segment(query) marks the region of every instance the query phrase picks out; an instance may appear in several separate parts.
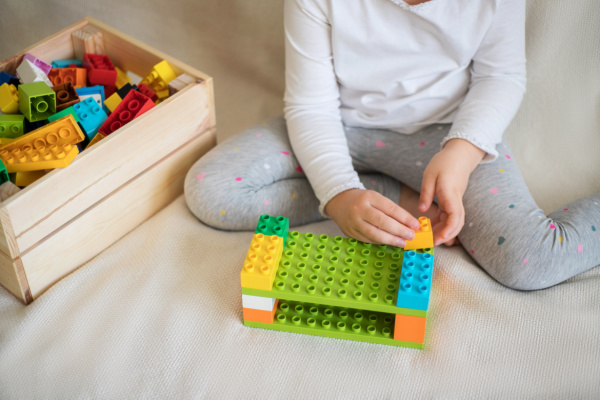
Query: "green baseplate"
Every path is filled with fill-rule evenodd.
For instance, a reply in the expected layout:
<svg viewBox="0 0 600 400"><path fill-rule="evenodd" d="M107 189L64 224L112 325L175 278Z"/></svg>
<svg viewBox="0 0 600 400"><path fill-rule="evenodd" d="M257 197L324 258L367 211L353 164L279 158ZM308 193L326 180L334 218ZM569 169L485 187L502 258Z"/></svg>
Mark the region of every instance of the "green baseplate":
<svg viewBox="0 0 600 400"><path fill-rule="evenodd" d="M394 340L393 335L395 314L427 317L427 311L397 307L396 302L404 252L402 248L364 243L350 238L334 237L289 231L274 283L271 291L242 288L242 294L280 299L279 306L272 324L244 320L246 326L299 333L413 348L422 348L424 344ZM433 254L433 248L414 251ZM357 313L360 318L353 318Z"/></svg>

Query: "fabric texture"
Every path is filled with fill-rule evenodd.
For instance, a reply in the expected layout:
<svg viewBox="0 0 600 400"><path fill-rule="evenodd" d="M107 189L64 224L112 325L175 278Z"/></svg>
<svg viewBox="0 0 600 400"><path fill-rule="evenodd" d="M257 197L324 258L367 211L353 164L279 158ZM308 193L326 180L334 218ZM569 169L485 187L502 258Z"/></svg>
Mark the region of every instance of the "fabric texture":
<svg viewBox="0 0 600 400"><path fill-rule="evenodd" d="M251 238L251 232L223 232L199 223L181 198L56 285L27 307L0 287L0 399L126 398L130 399L177 398L595 398L600 391L600 268L596 268L544 291L524 292L507 289L494 281L460 248L437 248L429 322L423 351L255 329L243 327L239 272ZM0 58L5 58L89 14L215 77L219 140L281 113L284 85L283 6L279 0L257 2L210 0L77 2L58 0L50 2L0 0L3 12L0 35L12 39L0 41ZM600 110L597 105L600 98L600 4L597 0L565 1L528 0L527 5L527 90L522 106L506 134L515 158L539 207L548 213L578 198L600 192ZM302 232L339 234L331 220L301 227Z"/></svg>

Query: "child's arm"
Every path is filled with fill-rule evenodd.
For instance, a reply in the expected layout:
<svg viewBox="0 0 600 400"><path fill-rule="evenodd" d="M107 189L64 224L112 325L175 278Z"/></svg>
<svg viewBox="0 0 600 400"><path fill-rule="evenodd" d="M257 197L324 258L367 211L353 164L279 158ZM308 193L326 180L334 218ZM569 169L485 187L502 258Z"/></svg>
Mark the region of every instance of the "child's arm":
<svg viewBox="0 0 600 400"><path fill-rule="evenodd" d="M436 245L445 242L451 244L464 225L464 211L462 200L470 174L481 161L487 162L492 161L498 156L495 146L502 141L503 133L516 113L521 102L525 89L525 2L521 0L503 0L499 5L493 22L473 58L471 68L471 82L468 93L460 107L448 136L442 142L443 149L433 158L425 171L422 185L419 211L424 212L430 207L433 197L437 194L442 215L442 224L438 229L434 228Z"/></svg>
<svg viewBox="0 0 600 400"><path fill-rule="evenodd" d="M331 28L327 19L327 0L285 0L284 7L286 58L286 86L284 111L292 147L320 203L320 211L334 220L345 234L362 241L404 246L404 239L411 240L415 233L405 225L418 229L419 225L416 219L396 204L374 191L366 191L353 167L340 115L340 96L334 69L331 42Z"/></svg>

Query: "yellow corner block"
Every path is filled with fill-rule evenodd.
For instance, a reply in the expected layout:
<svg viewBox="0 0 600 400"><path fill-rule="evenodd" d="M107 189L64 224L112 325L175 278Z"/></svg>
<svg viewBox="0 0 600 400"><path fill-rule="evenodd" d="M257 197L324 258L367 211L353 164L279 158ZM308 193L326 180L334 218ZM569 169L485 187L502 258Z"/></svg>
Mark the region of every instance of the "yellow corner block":
<svg viewBox="0 0 600 400"><path fill-rule="evenodd" d="M111 113L114 112L114 111L121 102L122 100L120 96L119 96L117 92L115 92L104 101L105 106L109 109Z"/></svg>
<svg viewBox="0 0 600 400"><path fill-rule="evenodd" d="M176 79L176 75L166 60L164 60L154 66L152 70L149 74L145 76L141 83L145 84L155 91L159 99L165 98L169 96L168 87L168 83L175 79Z"/></svg>
<svg viewBox="0 0 600 400"><path fill-rule="evenodd" d="M131 83L131 78L124 71L117 67L114 68L117 72L116 84L117 89L121 89L122 87L128 83Z"/></svg>
<svg viewBox="0 0 600 400"><path fill-rule="evenodd" d="M0 109L3 113L10 114L15 114L19 112L18 97L18 92L15 86L5 83L0 86Z"/></svg>
<svg viewBox="0 0 600 400"><path fill-rule="evenodd" d="M85 148L84 150L86 150L92 146L97 143L104 138L105 138L99 131L94 137L88 144Z"/></svg>
<svg viewBox="0 0 600 400"><path fill-rule="evenodd" d="M51 145L47 147L32 148L28 148L22 151L18 149L12 151L0 150L0 159L4 164L8 173L18 172L33 171L57 168L63 168L69 165L78 154L78 149L76 145L66 144L62 145Z"/></svg>
<svg viewBox="0 0 600 400"><path fill-rule="evenodd" d="M412 250L428 248L433 248L433 234L429 218L423 216L418 219L421 225L418 231L415 232L415 237L412 241L407 241L406 247L405 245L404 250Z"/></svg>
<svg viewBox="0 0 600 400"><path fill-rule="evenodd" d="M66 116L41 127L22 136L9 143L0 145L0 151L8 152L19 151L26 151L34 149L47 148L51 146L59 146L67 144L74 145L84 140L85 137L72 115Z"/></svg>
<svg viewBox="0 0 600 400"><path fill-rule="evenodd" d="M46 174L46 170L38 170L34 171L30 171L24 172L25 171L15 172L14 179L13 183L17 186L21 187L25 187L29 185L42 177Z"/></svg>
<svg viewBox="0 0 600 400"><path fill-rule="evenodd" d="M241 272L241 287L270 291L274 281L283 249L283 239L278 236L267 236L259 233L254 235Z"/></svg>

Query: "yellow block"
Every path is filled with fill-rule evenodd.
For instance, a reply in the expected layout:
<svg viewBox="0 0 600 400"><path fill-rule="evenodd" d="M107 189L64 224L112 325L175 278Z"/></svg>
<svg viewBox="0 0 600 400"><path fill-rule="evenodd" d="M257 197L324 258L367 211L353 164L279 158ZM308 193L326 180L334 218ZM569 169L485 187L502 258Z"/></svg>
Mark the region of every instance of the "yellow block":
<svg viewBox="0 0 600 400"><path fill-rule="evenodd" d="M117 89L121 89L125 84L130 83L131 83L131 79L124 71L117 67L114 68L117 72L116 85Z"/></svg>
<svg viewBox="0 0 600 400"><path fill-rule="evenodd" d="M176 75L166 60L164 60L154 66L152 70L141 82L141 83L145 84L155 91L159 99L165 98L169 96L168 87L168 83L175 79L176 79Z"/></svg>
<svg viewBox="0 0 600 400"><path fill-rule="evenodd" d="M47 147L29 148L23 151L16 149L12 151L0 150L0 159L4 164L8 173L28 171L33 171L57 168L63 168L69 165L78 154L78 150L77 145L65 144L63 145L51 145Z"/></svg>
<svg viewBox="0 0 600 400"><path fill-rule="evenodd" d="M109 109L111 113L114 112L114 111L121 102L122 100L120 96L119 96L117 92L115 92L104 101L105 106Z"/></svg>
<svg viewBox="0 0 600 400"><path fill-rule="evenodd" d="M46 174L46 170L37 170L35 171L29 171L25 172L23 171L15 173L14 182L13 182L16 186L23 187L27 186L34 182Z"/></svg>
<svg viewBox="0 0 600 400"><path fill-rule="evenodd" d="M429 248L433 248L433 233L430 220L427 217L423 216L419 218L420 226L419 230L415 232L415 237L412 241L407 241L406 247L405 245L404 250L411 250Z"/></svg>
<svg viewBox="0 0 600 400"><path fill-rule="evenodd" d="M283 249L283 239L278 236L267 236L259 233L254 235L241 272L241 287L270 291L274 281Z"/></svg>
<svg viewBox="0 0 600 400"><path fill-rule="evenodd" d="M15 86L5 83L0 86L0 109L3 113L10 114L15 114L19 112L18 97L18 92Z"/></svg>
<svg viewBox="0 0 600 400"><path fill-rule="evenodd" d="M25 151L33 149L44 148L54 145L62 145L69 144L73 145L84 140L85 137L72 115L66 116L41 127L24 135L9 143L0 145L0 151L11 152L16 150Z"/></svg>
<svg viewBox="0 0 600 400"><path fill-rule="evenodd" d="M98 132L94 137L88 144L85 148L84 150L86 150L92 146L97 143L104 138L106 137L102 135L102 134Z"/></svg>
<svg viewBox="0 0 600 400"><path fill-rule="evenodd" d="M0 146L7 144L8 144L15 141L17 139L7 138L0 138Z"/></svg>

